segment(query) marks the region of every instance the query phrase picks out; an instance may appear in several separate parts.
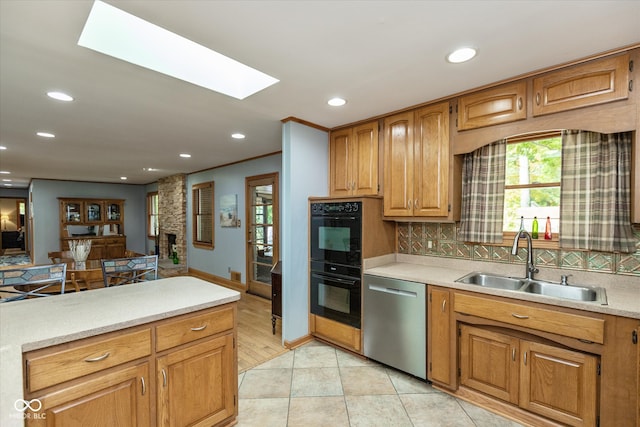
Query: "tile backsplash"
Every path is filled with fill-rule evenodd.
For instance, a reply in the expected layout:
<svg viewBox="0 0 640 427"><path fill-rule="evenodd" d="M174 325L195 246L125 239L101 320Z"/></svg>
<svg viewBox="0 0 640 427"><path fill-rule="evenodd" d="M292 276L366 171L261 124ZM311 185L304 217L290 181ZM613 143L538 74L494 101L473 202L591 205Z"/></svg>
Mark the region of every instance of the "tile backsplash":
<svg viewBox="0 0 640 427"><path fill-rule="evenodd" d="M458 229L457 224L449 223L397 223L398 253L404 254L466 259L471 260L510 263L516 264L525 262L527 255L527 248L520 248L517 255L511 255L511 246L498 246L468 243L457 240ZM536 265L566 269L583 270L605 273L629 275L640 277L640 225L634 225L633 230L638 241L635 252L630 254L590 251L574 251L562 249L534 249Z"/></svg>

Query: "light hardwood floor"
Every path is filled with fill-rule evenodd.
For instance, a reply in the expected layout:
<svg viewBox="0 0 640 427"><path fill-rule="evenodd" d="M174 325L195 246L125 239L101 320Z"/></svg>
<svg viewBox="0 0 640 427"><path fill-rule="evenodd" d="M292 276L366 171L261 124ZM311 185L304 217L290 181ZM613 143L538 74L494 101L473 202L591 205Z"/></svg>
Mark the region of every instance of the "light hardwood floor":
<svg viewBox="0 0 640 427"><path fill-rule="evenodd" d="M238 306L238 371L243 372L264 362L289 351L282 346L281 323L280 319L277 320L276 334L272 335L271 308L271 302L266 299L242 292Z"/></svg>

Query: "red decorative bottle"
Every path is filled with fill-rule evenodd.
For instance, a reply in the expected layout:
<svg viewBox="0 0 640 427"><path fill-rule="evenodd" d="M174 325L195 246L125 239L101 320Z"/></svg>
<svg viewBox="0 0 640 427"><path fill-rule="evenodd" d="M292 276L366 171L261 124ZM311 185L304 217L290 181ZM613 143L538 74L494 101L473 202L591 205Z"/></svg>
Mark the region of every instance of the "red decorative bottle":
<svg viewBox="0 0 640 427"><path fill-rule="evenodd" d="M545 230L545 234L544 236L545 240L552 240L551 221L549 215L547 218Z"/></svg>

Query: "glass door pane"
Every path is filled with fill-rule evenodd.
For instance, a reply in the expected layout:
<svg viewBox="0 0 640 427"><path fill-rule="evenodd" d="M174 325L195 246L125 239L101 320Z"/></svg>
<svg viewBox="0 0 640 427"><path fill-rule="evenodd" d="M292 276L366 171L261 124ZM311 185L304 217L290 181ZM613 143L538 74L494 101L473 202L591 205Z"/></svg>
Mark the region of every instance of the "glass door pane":
<svg viewBox="0 0 640 427"><path fill-rule="evenodd" d="M247 234L248 238L247 255L247 283L249 292L271 299L272 295L271 282L271 270L277 261L277 212L273 211L277 208L277 196L273 193L277 190L276 177L263 177L247 181Z"/></svg>

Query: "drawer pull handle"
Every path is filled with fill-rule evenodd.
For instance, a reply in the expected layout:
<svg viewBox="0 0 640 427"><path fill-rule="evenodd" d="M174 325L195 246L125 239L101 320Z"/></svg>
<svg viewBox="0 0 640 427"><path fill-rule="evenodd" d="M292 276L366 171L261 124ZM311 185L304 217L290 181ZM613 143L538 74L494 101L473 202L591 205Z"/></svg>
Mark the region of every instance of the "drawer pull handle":
<svg viewBox="0 0 640 427"><path fill-rule="evenodd" d="M513 348L512 349L512 361L514 361L515 363L516 357L516 351L515 347Z"/></svg>
<svg viewBox="0 0 640 427"><path fill-rule="evenodd" d="M163 381L163 387L166 387L167 385L167 377L165 369L163 367L162 371Z"/></svg>
<svg viewBox="0 0 640 427"><path fill-rule="evenodd" d="M98 357L93 358L85 359L85 362L98 362L106 359L110 354L111 353L107 352L106 353Z"/></svg>
<svg viewBox="0 0 640 427"><path fill-rule="evenodd" d="M524 352L523 358L524 360L524 364L526 367L527 363L527 352Z"/></svg>
<svg viewBox="0 0 640 427"><path fill-rule="evenodd" d="M512 316L519 319L528 319L529 317L530 316L517 314L516 313L512 313Z"/></svg>
<svg viewBox="0 0 640 427"><path fill-rule="evenodd" d="M206 324L200 327L197 327L191 328L191 331L200 331L204 330L207 326Z"/></svg>
<svg viewBox="0 0 640 427"><path fill-rule="evenodd" d="M540 105L541 97L539 92L537 93L536 94L536 104L539 105Z"/></svg>
<svg viewBox="0 0 640 427"><path fill-rule="evenodd" d="M144 379L144 377L141 377L141 381L142 395L144 396L146 392L146 385Z"/></svg>
<svg viewBox="0 0 640 427"><path fill-rule="evenodd" d="M444 314L445 310L446 304L446 299L444 299L442 303L442 311Z"/></svg>

